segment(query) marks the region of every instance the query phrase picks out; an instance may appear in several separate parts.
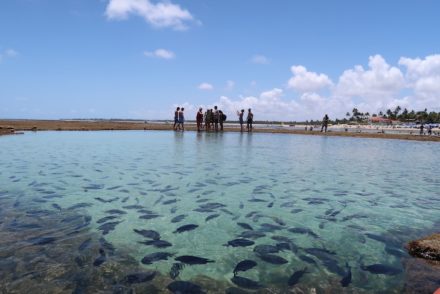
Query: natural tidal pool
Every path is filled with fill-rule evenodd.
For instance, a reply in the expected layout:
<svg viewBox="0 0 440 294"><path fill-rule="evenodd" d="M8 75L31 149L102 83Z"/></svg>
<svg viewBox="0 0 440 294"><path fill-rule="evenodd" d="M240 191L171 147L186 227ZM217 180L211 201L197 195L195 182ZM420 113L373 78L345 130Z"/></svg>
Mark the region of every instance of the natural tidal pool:
<svg viewBox="0 0 440 294"><path fill-rule="evenodd" d="M407 264L411 261L403 246L407 241L437 230L440 223L439 143L273 134L143 132L125 131L121 132L41 132L15 136L0 137L0 289L4 292L25 292L31 287L35 293L97 293L130 293L132 289L145 293L248 293L308 293L311 288L318 293L395 293L416 291L417 286L411 285ZM431 280L427 285L422 291L431 291L439 281Z"/></svg>

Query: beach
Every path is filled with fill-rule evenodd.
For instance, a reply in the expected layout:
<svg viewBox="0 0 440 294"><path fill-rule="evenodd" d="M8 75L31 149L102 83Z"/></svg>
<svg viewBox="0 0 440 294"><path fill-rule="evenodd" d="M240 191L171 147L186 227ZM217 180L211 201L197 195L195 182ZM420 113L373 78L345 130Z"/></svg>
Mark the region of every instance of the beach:
<svg viewBox="0 0 440 294"><path fill-rule="evenodd" d="M4 128L12 128L16 131L102 131L125 130L160 130L172 130L172 122L157 122L113 120L0 120L0 127ZM405 129L400 133L396 133L396 129L379 126L350 126L340 125L330 126L328 133L321 133L319 128L315 127L313 131L305 130L305 126L299 125L292 127L276 125L255 124L253 133L275 133L305 135L324 136L334 136L364 138L389 139L407 140L440 142L440 136L418 135L418 129L412 129L413 134L410 134L410 130ZM227 123L224 129L225 132L239 132L239 124ZM185 131L195 131L196 127L195 123L188 122L185 126ZM437 133L439 130L432 130Z"/></svg>

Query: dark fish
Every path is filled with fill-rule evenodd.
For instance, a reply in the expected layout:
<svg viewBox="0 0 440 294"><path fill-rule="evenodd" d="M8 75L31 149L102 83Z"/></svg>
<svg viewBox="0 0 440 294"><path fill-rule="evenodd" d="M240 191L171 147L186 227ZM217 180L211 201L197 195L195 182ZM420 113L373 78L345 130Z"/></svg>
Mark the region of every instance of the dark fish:
<svg viewBox="0 0 440 294"><path fill-rule="evenodd" d="M56 238L52 237L32 237L32 238L25 240L28 242L32 244L33 245L44 245L52 243L56 241Z"/></svg>
<svg viewBox="0 0 440 294"><path fill-rule="evenodd" d="M268 223L263 223L260 228L259 231L268 232L272 232L274 231L283 229L283 227L281 226Z"/></svg>
<svg viewBox="0 0 440 294"><path fill-rule="evenodd" d="M274 203L275 202L272 202L268 204L267 207L269 208L273 207Z"/></svg>
<svg viewBox="0 0 440 294"><path fill-rule="evenodd" d="M123 206L124 209L141 209L145 208L141 205L138 205L137 204L133 205Z"/></svg>
<svg viewBox="0 0 440 294"><path fill-rule="evenodd" d="M234 276L236 276L238 271L246 271L255 267L257 264L255 261L251 260L244 260L240 262L235 266L235 267L233 271Z"/></svg>
<svg viewBox="0 0 440 294"><path fill-rule="evenodd" d="M244 217L249 218L253 216L258 213L257 211L253 211L249 213Z"/></svg>
<svg viewBox="0 0 440 294"><path fill-rule="evenodd" d="M244 208L244 206L243 202L240 202L239 208L242 209Z"/></svg>
<svg viewBox="0 0 440 294"><path fill-rule="evenodd" d="M386 236L377 235L372 233L365 233L365 237L366 236L371 239L384 243L386 245L393 247L397 247L401 245L400 242L399 242L393 238Z"/></svg>
<svg viewBox="0 0 440 294"><path fill-rule="evenodd" d="M256 239L261 238L267 236L264 233L255 231L243 231L239 236L239 237L244 238L249 238Z"/></svg>
<svg viewBox="0 0 440 294"><path fill-rule="evenodd" d="M346 287L351 283L352 279L352 277L351 268L347 262L346 264L346 272L342 279L341 278L340 283L342 287Z"/></svg>
<svg viewBox="0 0 440 294"><path fill-rule="evenodd" d="M143 258L141 261L143 264L151 264L154 262L162 260L167 260L168 258L173 256L175 254L173 254L166 252L155 252L157 253L152 253L145 256Z"/></svg>
<svg viewBox="0 0 440 294"><path fill-rule="evenodd" d="M112 214L120 214L118 215L126 214L126 212L118 209L111 209L104 212L107 212L105 213Z"/></svg>
<svg viewBox="0 0 440 294"><path fill-rule="evenodd" d="M110 203L115 201L119 199L119 197L115 197L110 199L104 199L100 197L95 197L95 199L103 203Z"/></svg>
<svg viewBox="0 0 440 294"><path fill-rule="evenodd" d="M202 294L206 293L201 289L201 287L193 283L185 281L174 281L168 285L167 288L171 293L178 294Z"/></svg>
<svg viewBox="0 0 440 294"><path fill-rule="evenodd" d="M176 223L181 221L188 215L184 214L180 214L182 215L179 215L175 217L171 220L172 223Z"/></svg>
<svg viewBox="0 0 440 294"><path fill-rule="evenodd" d="M162 215L154 214L145 214L147 215L143 215L139 216L139 219L143 219L147 220L156 218L161 216Z"/></svg>
<svg viewBox="0 0 440 294"><path fill-rule="evenodd" d="M288 250L295 253L298 251L299 247L292 242L290 241L288 242L284 242L278 243L276 244L276 248L281 251L286 250Z"/></svg>
<svg viewBox="0 0 440 294"><path fill-rule="evenodd" d="M276 246L270 245L256 245L253 250L255 252L259 254L277 253L279 252L279 250Z"/></svg>
<svg viewBox="0 0 440 294"><path fill-rule="evenodd" d="M176 229L173 233L181 233L186 231L190 231L195 229L199 226L198 225L192 224L187 224L189 225L184 225Z"/></svg>
<svg viewBox="0 0 440 294"><path fill-rule="evenodd" d="M155 270L150 272L139 272L130 274L125 277L122 282L126 284L134 284L147 282L153 280L156 274Z"/></svg>
<svg viewBox="0 0 440 294"><path fill-rule="evenodd" d="M277 217L271 217L273 221L277 223L277 224L281 226L285 226L286 224L283 220Z"/></svg>
<svg viewBox="0 0 440 294"><path fill-rule="evenodd" d="M407 253L404 251L398 248L391 247L387 246L385 246L385 252L386 252L391 255L393 255L397 257L403 257L407 256Z"/></svg>
<svg viewBox="0 0 440 294"><path fill-rule="evenodd" d="M358 219L363 218L368 218L368 216L360 214L355 214L347 216L346 216L342 218L342 221L345 221L350 220L356 218Z"/></svg>
<svg viewBox="0 0 440 294"><path fill-rule="evenodd" d="M162 202L162 205L167 205L175 203L179 200L177 199L171 199L173 200L169 200Z"/></svg>
<svg viewBox="0 0 440 294"><path fill-rule="evenodd" d="M248 294L249 292L236 287L230 287L225 290L225 294Z"/></svg>
<svg viewBox="0 0 440 294"><path fill-rule="evenodd" d="M247 230L252 231L253 229L249 224L240 222L236 224L243 228Z"/></svg>
<svg viewBox="0 0 440 294"><path fill-rule="evenodd" d="M262 285L257 282L250 279L238 276L234 276L231 280L233 283L240 287L248 289L257 289L262 288Z"/></svg>
<svg viewBox="0 0 440 294"><path fill-rule="evenodd" d="M280 205L280 207L284 207L282 208L287 207L285 208L289 207L293 207L295 203L294 201L289 201L291 202L286 202Z"/></svg>
<svg viewBox="0 0 440 294"><path fill-rule="evenodd" d="M62 208L60 207L61 206L55 203L54 204L53 202L52 207L56 208L54 209L62 210Z"/></svg>
<svg viewBox="0 0 440 294"><path fill-rule="evenodd" d="M285 259L279 256L272 254L257 254L258 257L264 261L265 261L272 264L285 264L289 262Z"/></svg>
<svg viewBox="0 0 440 294"><path fill-rule="evenodd" d="M276 241L285 242L289 242L291 241L290 238L284 236L280 236L274 235L276 236L272 236L271 239Z"/></svg>
<svg viewBox="0 0 440 294"><path fill-rule="evenodd" d="M141 241L137 243L143 244L149 246L153 246L157 248L162 248L171 247L172 245L171 243L164 240L150 240L146 241Z"/></svg>
<svg viewBox="0 0 440 294"><path fill-rule="evenodd" d="M216 209L224 207L225 207L227 206L221 203L213 202L211 203L207 203L199 206L200 208L205 209Z"/></svg>
<svg viewBox="0 0 440 294"><path fill-rule="evenodd" d="M92 239L90 238L88 239L81 243L81 244L78 248L79 251L82 251L89 247L92 241Z"/></svg>
<svg viewBox="0 0 440 294"><path fill-rule="evenodd" d="M300 255L299 258L304 261L310 264L316 264L315 260L305 255Z"/></svg>
<svg viewBox="0 0 440 294"><path fill-rule="evenodd" d="M121 200L122 203L126 203L128 201L129 197L130 196L127 196Z"/></svg>
<svg viewBox="0 0 440 294"><path fill-rule="evenodd" d="M296 227L298 228L291 228L287 230L293 233L304 234L306 234L310 236L315 238L319 238L319 236L311 230L307 228L302 228Z"/></svg>
<svg viewBox="0 0 440 294"><path fill-rule="evenodd" d="M97 258L95 260L93 264L93 265L97 267L98 266L99 266L105 262L107 258L106 257L105 251L101 248L100 250L99 248L99 253L101 255Z"/></svg>
<svg viewBox="0 0 440 294"><path fill-rule="evenodd" d="M159 240L161 237L159 233L153 230L143 230L133 229L133 231L142 236L147 238L155 240Z"/></svg>
<svg viewBox="0 0 440 294"><path fill-rule="evenodd" d="M251 198L253 199L248 200L248 202L269 202L267 200L255 198Z"/></svg>
<svg viewBox="0 0 440 294"><path fill-rule="evenodd" d="M234 216L234 214L230 211L224 208L219 209L223 212L224 212L229 215Z"/></svg>
<svg viewBox="0 0 440 294"><path fill-rule="evenodd" d="M293 286L295 285L299 282L303 275L307 273L307 267L304 268L304 269L297 271L294 272L290 277L287 284L289 285L287 286Z"/></svg>
<svg viewBox="0 0 440 294"><path fill-rule="evenodd" d="M224 246L240 247L244 247L254 245L255 243L254 241L246 239L233 239L235 240L228 241Z"/></svg>
<svg viewBox="0 0 440 294"><path fill-rule="evenodd" d="M212 219L216 218L220 216L220 214L211 214L213 215L209 215L208 218L207 216L205 220L206 222Z"/></svg>
<svg viewBox="0 0 440 294"><path fill-rule="evenodd" d="M76 204L68 208L70 210L76 209L79 208L83 208L92 206L92 204L90 203L80 203Z"/></svg>
<svg viewBox="0 0 440 294"><path fill-rule="evenodd" d="M212 263L215 262L215 261L200 257L186 255L182 256L179 256L174 259L182 263L191 265L200 264Z"/></svg>
<svg viewBox="0 0 440 294"><path fill-rule="evenodd" d="M296 209L292 209L290 212L294 214L297 213L301 212L304 210L302 209L298 208Z"/></svg>
<svg viewBox="0 0 440 294"><path fill-rule="evenodd" d="M181 263L173 263L169 274L170 276L173 280L179 276L180 272L184 267L185 265Z"/></svg>
<svg viewBox="0 0 440 294"><path fill-rule="evenodd" d="M115 222L111 222L105 223L102 225L98 227L98 230L102 231L104 236L105 235L109 233L109 232L114 230L116 226L117 225L121 223L123 221L117 221Z"/></svg>
<svg viewBox="0 0 440 294"><path fill-rule="evenodd" d="M394 275L396 275L402 273L402 270L398 268L393 267L388 265L382 264L374 264L366 266L362 265L361 264L361 269L365 271L368 271L374 274Z"/></svg>
<svg viewBox="0 0 440 294"><path fill-rule="evenodd" d="M115 216L107 216L105 217L104 217L98 220L97 223L102 224L100 223L104 223L108 221L119 217Z"/></svg>

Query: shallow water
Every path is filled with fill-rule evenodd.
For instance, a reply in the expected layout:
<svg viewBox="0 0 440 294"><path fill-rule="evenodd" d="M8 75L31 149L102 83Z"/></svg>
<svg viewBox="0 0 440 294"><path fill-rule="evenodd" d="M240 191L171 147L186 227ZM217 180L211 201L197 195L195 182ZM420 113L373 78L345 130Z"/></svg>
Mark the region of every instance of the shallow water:
<svg viewBox="0 0 440 294"><path fill-rule="evenodd" d="M184 266L174 279L195 282L203 275L217 285L215 290L204 289L209 292L220 292L227 287L238 287L231 282L233 269L238 262L245 259L254 260L258 266L237 275L254 280L275 293L287 292L289 277L296 271L307 267L307 271L292 288L342 291L340 280L351 270L352 278L345 291L362 292L400 292L404 287L406 275L402 263L407 257L403 248L404 243L429 231L440 221L440 179L438 175L438 143L273 134L138 132L41 132L0 138L0 233L3 238L0 247L4 260L16 263L11 274L0 276L3 289L19 288L21 282L31 286L34 279L28 277L26 263L37 260L54 249L58 263L71 266L65 275L53 277L63 290L78 289L78 278L72 278L86 267L99 268L111 263L131 264L139 270L156 270L166 284L171 281L169 274L176 257L188 254L215 261L206 264ZM274 264L253 251L256 245L277 245L281 250L274 254L287 260L285 264ZM134 229L154 230L160 233L160 239L172 243L171 247L157 248L139 243L150 239L137 234ZM246 238L256 243L246 247L223 246L247 230L236 223L247 223L259 235ZM168 252L174 256L146 265L140 263L143 257L154 252ZM391 275L367 271L366 266L383 263L398 272ZM50 266L50 259L42 258L36 271L46 271ZM189 224L199 225L195 229L180 233L174 232L178 227ZM103 264L92 266L101 249L105 252ZM90 253L85 265L74 261L75 257L87 255L89 249ZM114 246L114 251L104 246L101 237ZM97 222L108 215L115 217L106 221ZM177 215L183 215L181 221L172 221ZM80 245L89 238L92 245ZM107 223L108 232L100 226Z"/></svg>

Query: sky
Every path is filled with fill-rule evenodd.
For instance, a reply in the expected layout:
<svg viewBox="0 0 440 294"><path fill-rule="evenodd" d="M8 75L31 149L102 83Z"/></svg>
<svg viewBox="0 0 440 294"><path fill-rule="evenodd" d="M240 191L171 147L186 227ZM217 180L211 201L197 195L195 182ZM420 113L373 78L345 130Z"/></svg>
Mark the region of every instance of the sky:
<svg viewBox="0 0 440 294"><path fill-rule="evenodd" d="M92 118L172 119L175 106L185 106L187 119L194 117L197 109L218 105L232 120L237 110L252 108L255 120L301 121L321 118L326 113L332 118L342 118L355 107L364 112L376 113L398 106L410 109L440 111L440 1L432 0L320 0L221 0L0 0L0 118L51 119Z"/></svg>

